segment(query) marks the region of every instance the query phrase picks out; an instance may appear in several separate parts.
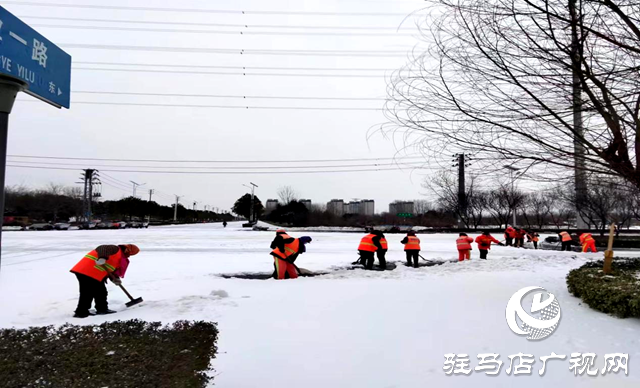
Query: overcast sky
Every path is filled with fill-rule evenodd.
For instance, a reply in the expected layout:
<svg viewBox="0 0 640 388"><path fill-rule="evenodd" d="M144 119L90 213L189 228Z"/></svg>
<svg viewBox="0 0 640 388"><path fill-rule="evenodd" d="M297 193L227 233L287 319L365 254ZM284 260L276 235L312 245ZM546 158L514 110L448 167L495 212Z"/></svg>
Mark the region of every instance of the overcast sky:
<svg viewBox="0 0 640 388"><path fill-rule="evenodd" d="M67 170L8 168L7 184L40 187L52 182L70 186L76 184L82 168L102 169L104 199L116 199L132 194L124 185L130 181L147 184L138 189L138 195L148 199L148 188L157 190L156 201L169 205L172 194L183 195L182 203L191 207L193 202L229 210L235 200L248 190L241 185L253 182L259 186L255 193L263 200L275 198L278 187L289 184L304 198L323 203L333 198L368 198L376 200L376 212L385 211L392 200L421 198L421 180L433 173L434 169L301 174L161 174L107 171L112 170L209 171L207 167L246 167L248 171L299 171L302 166L322 166L313 170L374 169L374 163L389 164L402 146L370 131L385 120L380 110L321 110L289 109L295 107L381 109L386 92L385 76L405 64L408 51L417 44L415 22L410 18L396 34L405 16L425 5L421 1L365 0L317 1L195 1L137 0L133 1L33 0L46 4L61 4L246 11L227 13L77 8L18 5L19 1L2 2L4 6L73 56L71 110L58 110L23 94L11 117L8 155L122 159L225 161L260 161L253 163L176 163L46 160L9 158L11 164L21 160L25 165L71 169ZM125 92L129 93L245 96L369 98L374 100L261 99L170 96L94 94L78 92ZM361 56L327 56L286 54L279 50L339 50ZM246 73L371 75L375 77L336 77L237 75L246 66ZM287 109L235 109L208 107L181 107L176 105L279 107ZM255 34L193 33L174 30L242 31ZM159 106L84 104L80 102L105 102L170 105ZM178 23L186 24L129 23L99 22L94 19ZM136 47L190 48L196 50L142 51ZM387 158L383 160L356 160L348 162L298 162L302 160L370 159ZM211 53L213 49L248 50L243 54ZM253 11L311 12L315 14L250 13ZM105 29L55 28L49 25L97 27ZM277 55L253 54L255 50L277 50ZM115 49L80 47L84 45L121 46ZM436 166L436 160L404 159ZM381 13L385 16L365 16L352 13ZM369 29L341 29L337 27L373 27ZM247 25L243 27L216 26L212 24ZM361 51L373 51L375 55L363 56ZM289 68L320 68L316 70L293 70ZM450 154L441 159L449 166ZM85 19L77 22L58 18ZM174 65L166 68L148 65ZM420 156L411 149L409 156ZM319 11L337 15L318 15ZM387 170L395 166L378 166ZM334 26L330 29L312 28Z"/></svg>

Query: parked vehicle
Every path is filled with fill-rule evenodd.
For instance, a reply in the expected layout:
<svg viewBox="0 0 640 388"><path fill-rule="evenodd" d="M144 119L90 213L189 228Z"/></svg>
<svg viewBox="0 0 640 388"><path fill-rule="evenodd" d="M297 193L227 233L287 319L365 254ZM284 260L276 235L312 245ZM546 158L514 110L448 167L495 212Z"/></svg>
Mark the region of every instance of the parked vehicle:
<svg viewBox="0 0 640 388"><path fill-rule="evenodd" d="M54 228L57 230L68 230L71 225L67 223L56 223L55 225L54 223Z"/></svg>
<svg viewBox="0 0 640 388"><path fill-rule="evenodd" d="M101 222L96 225L96 229L106 229L110 228L111 224L112 223Z"/></svg>
<svg viewBox="0 0 640 388"><path fill-rule="evenodd" d="M81 224L80 225L79 223L78 228L83 230L96 229L98 224L94 222L86 222Z"/></svg>
<svg viewBox="0 0 640 388"><path fill-rule="evenodd" d="M38 224L33 224L30 228L31 230L42 231L53 230L54 228L54 226L48 223L36 223Z"/></svg>

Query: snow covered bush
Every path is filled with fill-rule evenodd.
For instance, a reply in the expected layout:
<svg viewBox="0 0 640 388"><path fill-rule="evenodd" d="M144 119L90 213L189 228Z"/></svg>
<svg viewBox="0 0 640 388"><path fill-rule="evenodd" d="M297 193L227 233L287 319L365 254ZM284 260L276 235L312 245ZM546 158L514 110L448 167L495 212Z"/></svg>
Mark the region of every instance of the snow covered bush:
<svg viewBox="0 0 640 388"><path fill-rule="evenodd" d="M218 331L215 323L179 321L165 327L159 322L147 322L138 320L107 322L100 325L78 326L67 324L60 327L49 326L24 329L0 329L0 387L204 387L213 378L206 373L211 370L210 362L215 356Z"/></svg>
<svg viewBox="0 0 640 388"><path fill-rule="evenodd" d="M640 259L629 259L615 258L613 262L613 272L607 276L602 272L603 261L590 262L577 269L570 271L567 277L568 291L580 298L589 306L594 309L623 318L630 317L640 317Z"/></svg>

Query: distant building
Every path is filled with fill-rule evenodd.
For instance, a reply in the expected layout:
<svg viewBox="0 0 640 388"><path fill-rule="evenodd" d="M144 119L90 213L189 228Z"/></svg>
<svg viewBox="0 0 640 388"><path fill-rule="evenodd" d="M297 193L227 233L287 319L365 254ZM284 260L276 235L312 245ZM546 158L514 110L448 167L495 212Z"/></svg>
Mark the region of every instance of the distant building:
<svg viewBox="0 0 640 388"><path fill-rule="evenodd" d="M303 204L309 211L311 210L312 202L310 199L300 199L299 202Z"/></svg>
<svg viewBox="0 0 640 388"><path fill-rule="evenodd" d="M266 201L265 214L268 214L277 208L278 204L278 200L276 199L269 199Z"/></svg>
<svg viewBox="0 0 640 388"><path fill-rule="evenodd" d="M396 201L390 204L389 205L389 213L393 215L402 214L414 214L414 202L408 201Z"/></svg>
<svg viewBox="0 0 640 388"><path fill-rule="evenodd" d="M337 216L343 216L345 213L345 205L343 200L341 199L332 199L331 201L327 203L327 211Z"/></svg>
<svg viewBox="0 0 640 388"><path fill-rule="evenodd" d="M362 201L357 201L346 203L344 205L344 214L358 215L373 216L375 212L375 204L373 200L360 200Z"/></svg>
<svg viewBox="0 0 640 388"><path fill-rule="evenodd" d="M375 213L375 204L374 200L363 200L362 203L362 214L366 216L373 216Z"/></svg>

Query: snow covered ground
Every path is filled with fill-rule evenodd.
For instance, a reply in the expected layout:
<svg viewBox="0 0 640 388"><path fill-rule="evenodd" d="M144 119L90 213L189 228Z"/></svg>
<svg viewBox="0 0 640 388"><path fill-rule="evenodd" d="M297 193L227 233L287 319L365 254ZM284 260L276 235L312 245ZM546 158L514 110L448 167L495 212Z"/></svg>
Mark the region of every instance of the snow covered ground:
<svg viewBox="0 0 640 388"><path fill-rule="evenodd" d="M479 261L475 249L472 261L415 269L400 265L393 271L336 270L325 276L284 281L225 279L218 274L242 272L268 272L273 269L268 247L274 233L243 230L234 222L225 229L220 225L173 226L134 230L42 232L8 232L3 235L2 268L0 272L0 327L22 327L64 323L89 324L110 320L139 318L169 322L181 319L219 321L219 355L213 363L218 387L508 387L571 386L592 387L637 387L640 382L640 321L636 319L617 319L589 309L567 293L565 277L569 270L602 255L495 247L486 261ZM143 251L133 259L124 283L134 297L143 296L145 303L126 310L126 296L110 283L110 307L121 311L115 315L78 320L71 317L77 301L77 280L68 270L86 253L99 244L136 243ZM510 332L505 320L505 307L513 292L527 286L542 286L557 296L562 310L562 320L555 333L543 341L531 342ZM314 240L296 264L316 272L344 266L355 260L360 234L348 233L300 233L312 235ZM596 367L602 369L605 353L629 353L629 375L575 376L569 369L571 353L597 353ZM469 354L472 368L478 365L477 353L499 353L504 364L497 378L480 373L446 376L443 369L445 353ZM442 235L421 235L424 258L445 260L457 257L454 234ZM507 376L508 356L522 352L536 356L531 375ZM389 261L404 261L400 235L387 235L390 244ZM542 363L538 358L552 353L567 355L567 359L549 361L545 377L537 375Z"/></svg>

